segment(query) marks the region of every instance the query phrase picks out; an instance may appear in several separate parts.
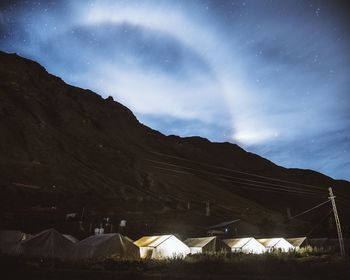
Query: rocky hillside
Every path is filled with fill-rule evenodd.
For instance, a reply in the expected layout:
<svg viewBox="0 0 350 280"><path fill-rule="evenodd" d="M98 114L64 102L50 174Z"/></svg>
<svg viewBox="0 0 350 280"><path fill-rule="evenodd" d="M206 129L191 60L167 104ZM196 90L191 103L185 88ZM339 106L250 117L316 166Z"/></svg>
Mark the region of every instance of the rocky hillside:
<svg viewBox="0 0 350 280"><path fill-rule="evenodd" d="M13 54L0 53L0 187L1 227L18 227L32 229L48 226L63 226L65 213L83 213L83 220L86 225L95 223L102 217L108 216L115 220L127 219L131 228L140 232L153 231L175 231L190 233L215 223L235 218L240 218L262 228L268 224L271 231L285 232L289 229L303 233L321 221L328 212L330 205L323 207L301 218L311 222L307 228L298 221L286 222L286 209L290 208L292 215L328 199L327 188L331 185L339 198L339 210L345 228L350 222L349 213L350 182L336 181L324 175L308 170L286 169L230 143L214 143L199 137L182 138L175 136L166 136L139 123L130 110L111 98L104 99L96 93L65 84L61 79L50 74L37 63ZM210 202L211 216L205 217L205 203Z"/></svg>

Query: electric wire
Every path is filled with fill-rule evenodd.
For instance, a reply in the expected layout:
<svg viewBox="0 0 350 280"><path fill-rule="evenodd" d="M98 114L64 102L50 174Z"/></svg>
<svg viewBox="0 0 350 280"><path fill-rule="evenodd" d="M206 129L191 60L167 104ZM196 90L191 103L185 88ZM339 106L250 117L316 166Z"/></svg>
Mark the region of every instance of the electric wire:
<svg viewBox="0 0 350 280"><path fill-rule="evenodd" d="M326 201L321 203L309 209L307 209L307 210L300 213L288 219L290 220L295 219L295 218L307 213L319 207L320 207L325 204L331 201L329 200Z"/></svg>
<svg viewBox="0 0 350 280"><path fill-rule="evenodd" d="M206 164L190 160L185 158L179 157L174 156L162 153L151 151L151 153L163 156L174 158L180 160L191 162L201 165L224 170L232 172L234 172L246 175L251 176L262 178L275 181L283 182L287 183L301 186L305 186L319 190L324 190L323 188L316 186L308 184L299 183L291 181L265 176L252 173L245 172L234 169L227 168L219 166L208 164Z"/></svg>
<svg viewBox="0 0 350 280"><path fill-rule="evenodd" d="M146 160L154 163L161 164L173 167L181 168L183 169L190 170L202 173L206 173L212 175L219 176L222 178L229 178L233 182L240 183L253 186L257 184L261 187L265 187L266 188L292 192L316 195L323 195L325 194L319 191L309 190L307 190L298 188L290 186L280 185L272 183L260 181L252 180L244 178L233 176L207 171L197 169L183 166L174 164L166 163L158 161L148 159ZM233 179L237 180L246 181L244 182L238 182L231 179ZM249 183L257 183L255 184L247 184ZM173 169L166 169L170 171ZM189 173L185 172L188 174L192 174L193 173ZM264 186L267 185L269 186Z"/></svg>

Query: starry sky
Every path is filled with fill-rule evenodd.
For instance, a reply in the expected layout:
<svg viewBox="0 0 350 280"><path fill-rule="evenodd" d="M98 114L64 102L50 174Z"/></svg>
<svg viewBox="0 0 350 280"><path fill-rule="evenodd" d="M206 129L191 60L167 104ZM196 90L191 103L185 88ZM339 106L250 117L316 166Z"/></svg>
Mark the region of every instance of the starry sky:
<svg viewBox="0 0 350 280"><path fill-rule="evenodd" d="M130 108L141 122L166 134L185 136L199 135L213 141L237 143L248 151L256 153L286 167L295 167L312 169L336 178L350 179L350 37L349 6L346 1L268 0L108 0L13 1L1 0L0 5L0 49L7 52L14 52L39 62L50 72L61 77L68 83L93 90L105 97L110 96Z"/></svg>

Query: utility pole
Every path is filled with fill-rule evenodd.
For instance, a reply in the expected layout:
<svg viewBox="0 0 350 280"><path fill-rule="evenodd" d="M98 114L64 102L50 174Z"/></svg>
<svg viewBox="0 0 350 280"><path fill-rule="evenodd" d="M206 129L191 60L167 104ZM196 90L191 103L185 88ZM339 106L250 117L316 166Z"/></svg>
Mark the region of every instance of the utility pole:
<svg viewBox="0 0 350 280"><path fill-rule="evenodd" d="M336 224L338 235L340 249L340 253L343 258L345 255L345 250L343 238L341 228L340 221L338 215L335 201L335 197L334 195L331 187L329 187L329 198L331 201Z"/></svg>

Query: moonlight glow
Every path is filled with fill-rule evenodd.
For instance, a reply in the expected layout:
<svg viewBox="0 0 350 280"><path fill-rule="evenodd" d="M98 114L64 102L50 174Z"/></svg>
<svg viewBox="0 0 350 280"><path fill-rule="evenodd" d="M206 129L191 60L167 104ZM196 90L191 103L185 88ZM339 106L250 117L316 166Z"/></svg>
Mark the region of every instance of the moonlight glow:
<svg viewBox="0 0 350 280"><path fill-rule="evenodd" d="M93 90L106 97L110 95L131 109L141 122L166 134L175 134L183 136L198 135L216 141L236 142L247 149L288 167L311 168L335 177L349 179L350 120L349 83L350 62L348 48L349 31L340 11L344 8L336 1L257 1L224 1L218 0L196 1L179 0L169 1L95 1L6 1L0 7L0 48L8 52L15 52L38 61L51 72L63 78L66 82Z"/></svg>

